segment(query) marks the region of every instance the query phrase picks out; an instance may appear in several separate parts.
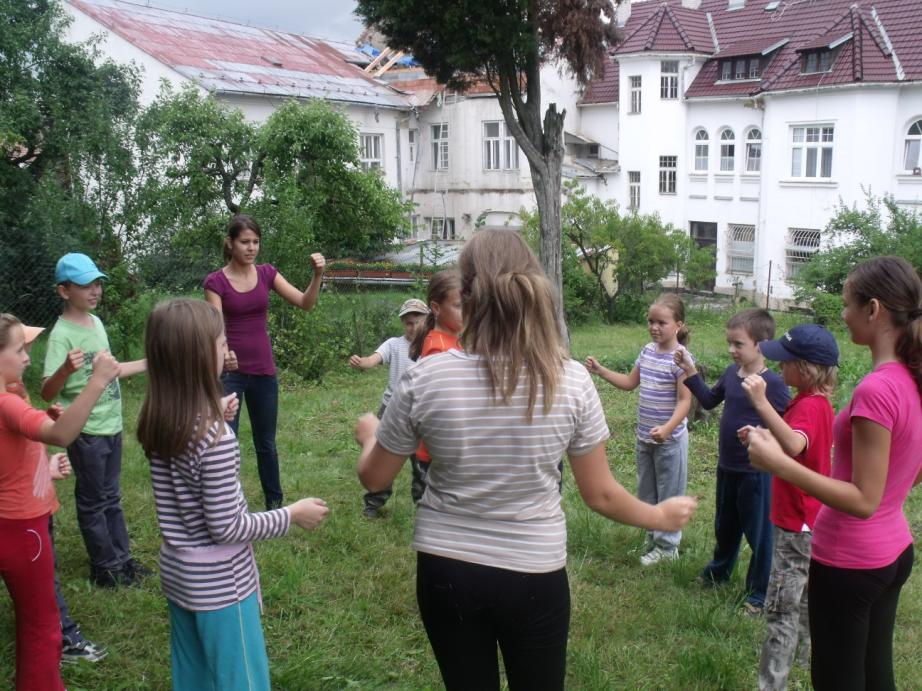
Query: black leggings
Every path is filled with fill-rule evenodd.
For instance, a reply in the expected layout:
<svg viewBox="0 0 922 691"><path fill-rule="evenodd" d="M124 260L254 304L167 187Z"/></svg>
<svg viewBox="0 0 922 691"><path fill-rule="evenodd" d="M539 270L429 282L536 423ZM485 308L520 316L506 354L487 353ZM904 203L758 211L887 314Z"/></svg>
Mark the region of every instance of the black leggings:
<svg viewBox="0 0 922 691"><path fill-rule="evenodd" d="M811 676L816 691L895 691L892 663L892 642L899 592L911 573L913 562L913 548L911 544L895 561L886 567L866 570L835 568L811 560L808 585L810 628L812 643Z"/></svg>
<svg viewBox="0 0 922 691"><path fill-rule="evenodd" d="M421 617L434 652L447 690L487 690L500 688L497 644L501 652L510 689L545 690L564 689L567 644L570 610L569 586L565 568L549 573L526 573L474 564L419 552L417 563L417 596Z"/></svg>

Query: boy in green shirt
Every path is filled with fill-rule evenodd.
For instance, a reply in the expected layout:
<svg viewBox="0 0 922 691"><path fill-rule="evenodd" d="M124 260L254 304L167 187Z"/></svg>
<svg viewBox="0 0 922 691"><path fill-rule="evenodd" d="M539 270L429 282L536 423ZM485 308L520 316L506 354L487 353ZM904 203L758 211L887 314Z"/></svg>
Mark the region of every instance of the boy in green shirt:
<svg viewBox="0 0 922 691"><path fill-rule="evenodd" d="M75 475L75 494L78 523L91 563L90 579L98 586L111 588L135 583L152 572L131 557L127 529L121 504L120 481L122 441L122 415L119 383L117 378L111 382L94 408L80 437L66 450ZM87 255L72 253L63 256L57 263L55 277L59 296L64 300L64 310L50 333L44 365L44 380L40 395L49 402L58 397L65 406L69 405L85 387L91 375L93 356L101 350L109 350L109 343L103 323L92 312L97 306L102 294L102 280L107 278ZM121 363L119 377L126 377L146 370L146 360Z"/></svg>

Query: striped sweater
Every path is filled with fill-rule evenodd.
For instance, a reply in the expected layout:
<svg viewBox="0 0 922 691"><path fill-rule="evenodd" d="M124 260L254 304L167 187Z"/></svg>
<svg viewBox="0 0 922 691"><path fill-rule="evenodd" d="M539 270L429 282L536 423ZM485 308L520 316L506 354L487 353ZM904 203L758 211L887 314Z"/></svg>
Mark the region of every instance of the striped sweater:
<svg viewBox="0 0 922 691"><path fill-rule="evenodd" d="M165 460L153 454L149 459L159 527L163 538L160 555L161 585L165 596L180 607L194 611L214 610L238 603L258 589L258 575L250 541L282 536L287 533L290 523L290 512L285 508L250 514L239 480L240 453L236 437L227 425L220 423L221 430L215 424L199 443L180 456Z"/></svg>
<svg viewBox="0 0 922 691"><path fill-rule="evenodd" d="M526 573L552 572L566 566L566 524L561 506L559 462L566 452L574 464L610 436L597 392L584 366L571 360L565 362L551 412L544 414L541 386L532 422L526 420L527 386L523 376L509 404L493 397L479 356L453 350L426 358L407 370L392 397L376 434L381 447L399 455L409 455L422 437L434 457L427 477L427 489L418 506L413 548L429 554Z"/></svg>

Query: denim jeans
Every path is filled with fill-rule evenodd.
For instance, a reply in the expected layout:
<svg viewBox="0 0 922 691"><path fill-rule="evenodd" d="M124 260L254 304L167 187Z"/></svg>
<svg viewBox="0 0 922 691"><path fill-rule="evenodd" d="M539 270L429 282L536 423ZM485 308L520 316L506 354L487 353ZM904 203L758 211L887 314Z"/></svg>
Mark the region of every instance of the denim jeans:
<svg viewBox="0 0 922 691"><path fill-rule="evenodd" d="M687 430L677 438L672 438L662 443L649 443L638 440L636 447L637 481L637 497L648 504L656 504L671 497L682 495L686 492L688 440ZM647 531L647 542L668 551L676 550L681 540L681 531L668 532L658 531Z"/></svg>
<svg viewBox="0 0 922 691"><path fill-rule="evenodd" d="M283 501L276 441L278 406L278 381L274 375L252 375L236 372L227 372L222 377L225 395L236 393L239 405L237 414L230 425L236 436L238 432L240 412L245 402L251 425L259 477L264 494L267 510L280 507Z"/></svg>
<svg viewBox="0 0 922 691"><path fill-rule="evenodd" d="M66 449L75 477L75 501L78 523L90 561L92 576L106 570L118 572L130 558L129 539L121 501L120 484L122 438L120 434L108 436L82 434Z"/></svg>
<svg viewBox="0 0 922 691"><path fill-rule="evenodd" d="M774 549L772 559L771 572L765 604L766 635L761 652L758 683L760 691L784 691L795 657L806 665L809 658L810 641L807 587L810 560L812 533L808 531L793 532L774 526L773 531Z"/></svg>
<svg viewBox="0 0 922 691"><path fill-rule="evenodd" d="M764 606L771 566L772 546L772 525L769 520L771 491L771 476L767 473L729 473L717 468L717 492L715 514L715 530L716 544L712 560L703 570L702 577L718 584L727 582L732 575L739 553L741 540L744 534L752 552L746 578L747 602L758 607Z"/></svg>

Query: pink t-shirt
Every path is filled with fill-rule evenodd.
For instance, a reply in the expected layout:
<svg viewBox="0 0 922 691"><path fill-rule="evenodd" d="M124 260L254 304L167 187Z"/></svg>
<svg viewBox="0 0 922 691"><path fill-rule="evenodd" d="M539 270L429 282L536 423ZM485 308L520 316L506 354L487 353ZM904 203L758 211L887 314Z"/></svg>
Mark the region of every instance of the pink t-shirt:
<svg viewBox="0 0 922 691"><path fill-rule="evenodd" d="M0 394L0 519L21 520L34 518L57 511L59 506L48 467L48 457L39 437L42 425L49 419L46 412L32 408L20 395L2 390Z"/></svg>
<svg viewBox="0 0 922 691"><path fill-rule="evenodd" d="M238 361L238 373L253 375L274 375L276 371L267 325L269 296L277 271L271 264L257 265L257 284L251 291L239 292L232 286L222 269L209 274L204 283L204 288L217 294L221 299L228 348L234 351Z"/></svg>
<svg viewBox="0 0 922 691"><path fill-rule="evenodd" d="M902 505L922 467L922 404L915 381L906 367L900 363L884 363L865 377L856 387L850 404L839 413L833 427L835 452L831 477L849 482L852 477L852 419L856 417L868 419L889 430L891 434L890 456L884 494L877 510L868 520L851 516L824 505L818 514L812 542L813 558L819 562L833 567L855 569L877 569L891 564L914 541Z"/></svg>

